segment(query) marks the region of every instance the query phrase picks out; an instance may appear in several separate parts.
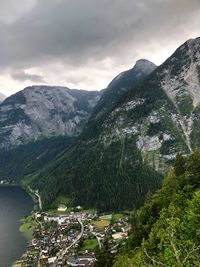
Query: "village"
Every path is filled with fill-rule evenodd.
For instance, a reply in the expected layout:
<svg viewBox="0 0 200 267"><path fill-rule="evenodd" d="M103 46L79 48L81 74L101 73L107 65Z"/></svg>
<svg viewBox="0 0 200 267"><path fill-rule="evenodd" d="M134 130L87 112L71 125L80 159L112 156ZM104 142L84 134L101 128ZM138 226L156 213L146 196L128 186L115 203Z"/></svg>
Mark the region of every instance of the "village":
<svg viewBox="0 0 200 267"><path fill-rule="evenodd" d="M22 227L25 232L31 232L31 238L28 244L27 250L19 261L18 261L12 266L29 267L59 267L78 266L87 267L92 266L96 259L95 256L95 252L97 249L101 249L105 237L109 239L110 244L114 253L118 247L122 245L126 238L130 229L130 225L128 221L128 215L124 214L98 214L97 211L89 210L84 210L79 206L73 209L68 210L65 205L59 205L57 210L49 212L33 212L31 216L24 218Z"/></svg>

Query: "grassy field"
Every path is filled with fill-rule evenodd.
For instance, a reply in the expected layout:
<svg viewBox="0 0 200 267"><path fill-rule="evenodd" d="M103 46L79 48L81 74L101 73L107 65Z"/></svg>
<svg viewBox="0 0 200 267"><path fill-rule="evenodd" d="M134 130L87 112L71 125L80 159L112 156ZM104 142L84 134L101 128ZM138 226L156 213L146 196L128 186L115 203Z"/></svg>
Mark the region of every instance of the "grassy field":
<svg viewBox="0 0 200 267"><path fill-rule="evenodd" d="M21 220L21 224L19 230L25 237L29 240L33 238L33 232L35 228L35 221L33 217L31 216L27 216L25 217Z"/></svg>
<svg viewBox="0 0 200 267"><path fill-rule="evenodd" d="M92 225L93 224L99 229L103 229L108 226L110 225L110 220L99 220L97 221L92 221Z"/></svg>
<svg viewBox="0 0 200 267"><path fill-rule="evenodd" d="M111 220L112 216L112 214L108 214L110 215L104 215L99 217L100 219L105 220Z"/></svg>
<svg viewBox="0 0 200 267"><path fill-rule="evenodd" d="M33 238L33 236L34 226L30 223L24 223L20 226L19 231L29 240Z"/></svg>
<svg viewBox="0 0 200 267"><path fill-rule="evenodd" d="M98 243L96 239L97 238L93 239L89 239L84 241L82 249L85 251L86 250L91 251L89 250L93 250L97 247Z"/></svg>

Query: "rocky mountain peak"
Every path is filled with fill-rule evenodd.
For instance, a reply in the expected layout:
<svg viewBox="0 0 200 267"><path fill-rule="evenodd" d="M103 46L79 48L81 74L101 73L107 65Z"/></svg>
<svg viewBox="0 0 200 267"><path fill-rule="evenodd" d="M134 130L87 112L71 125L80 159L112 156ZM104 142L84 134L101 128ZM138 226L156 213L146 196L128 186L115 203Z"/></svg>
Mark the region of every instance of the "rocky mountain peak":
<svg viewBox="0 0 200 267"><path fill-rule="evenodd" d="M140 59L138 60L137 60L135 65L134 65L133 69L136 69L144 72L146 73L150 72L149 73L153 71L157 66L155 64L148 60L144 59Z"/></svg>
<svg viewBox="0 0 200 267"><path fill-rule="evenodd" d="M192 38L186 41L185 44L195 46L199 46L200 44L200 37L196 37L198 38Z"/></svg>
<svg viewBox="0 0 200 267"><path fill-rule="evenodd" d="M128 84L128 88L130 85L134 85L131 83L141 80L146 76L148 76L151 72L155 70L157 66L153 63L145 59L138 59L132 69L130 69L121 73L114 78L108 86L108 88L110 88L114 86L116 87L117 85L119 88L121 83L125 88Z"/></svg>
<svg viewBox="0 0 200 267"><path fill-rule="evenodd" d="M141 81L147 77L151 72L155 70L156 66L156 65L149 61L145 59L142 59L138 60L133 68L123 72L118 75L113 79L105 90L102 96L91 115L90 120L89 120L92 126L92 131L90 128L86 127L85 126L83 134L85 135L85 132L89 137L89 131L90 133L94 132L94 129L97 129L99 124L100 125L101 125L100 121L103 122L106 117L116 106L118 102L122 97L124 95L129 91L130 91L134 88L135 84ZM98 125L96 123L97 117L98 119ZM93 120L94 124L91 123Z"/></svg>
<svg viewBox="0 0 200 267"><path fill-rule="evenodd" d="M200 104L200 37L195 39L191 39L186 42L176 50L174 54L163 64L163 73L162 82L163 88L176 107L180 109L183 103L183 99L187 100L188 103L187 106L190 104L191 106L195 107Z"/></svg>

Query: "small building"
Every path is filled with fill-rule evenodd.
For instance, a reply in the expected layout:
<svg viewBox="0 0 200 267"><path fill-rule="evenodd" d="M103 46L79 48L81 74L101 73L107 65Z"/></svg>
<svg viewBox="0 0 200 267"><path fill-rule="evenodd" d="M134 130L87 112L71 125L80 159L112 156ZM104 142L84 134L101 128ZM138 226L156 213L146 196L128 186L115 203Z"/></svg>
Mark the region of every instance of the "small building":
<svg viewBox="0 0 200 267"><path fill-rule="evenodd" d="M116 233L112 235L113 239L115 240L119 240L124 238L128 235L126 233L120 232L118 233Z"/></svg>
<svg viewBox="0 0 200 267"><path fill-rule="evenodd" d="M88 255L90 254L86 255L80 256L75 259L76 258L69 258L67 262L67 263L69 266L86 267L91 266L91 264L95 261L95 257L92 255Z"/></svg>
<svg viewBox="0 0 200 267"><path fill-rule="evenodd" d="M63 212L67 210L67 207L65 205L61 204L62 205L59 205L57 210Z"/></svg>
<svg viewBox="0 0 200 267"><path fill-rule="evenodd" d="M50 257L52 258L48 258L48 263L51 264L55 264L57 259L57 257Z"/></svg>

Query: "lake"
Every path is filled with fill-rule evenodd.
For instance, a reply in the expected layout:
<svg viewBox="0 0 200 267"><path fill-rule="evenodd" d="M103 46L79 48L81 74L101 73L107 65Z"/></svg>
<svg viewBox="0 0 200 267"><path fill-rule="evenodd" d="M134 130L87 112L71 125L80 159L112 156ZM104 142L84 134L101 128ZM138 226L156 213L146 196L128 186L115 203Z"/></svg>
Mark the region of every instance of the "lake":
<svg viewBox="0 0 200 267"><path fill-rule="evenodd" d="M18 187L12 186L0 186L0 267L10 267L15 260L19 259L26 249L27 243L27 239L23 235L23 234L19 232L20 223L20 219L25 215L29 215L33 209L34 205L33 201L29 195L22 189Z"/></svg>

